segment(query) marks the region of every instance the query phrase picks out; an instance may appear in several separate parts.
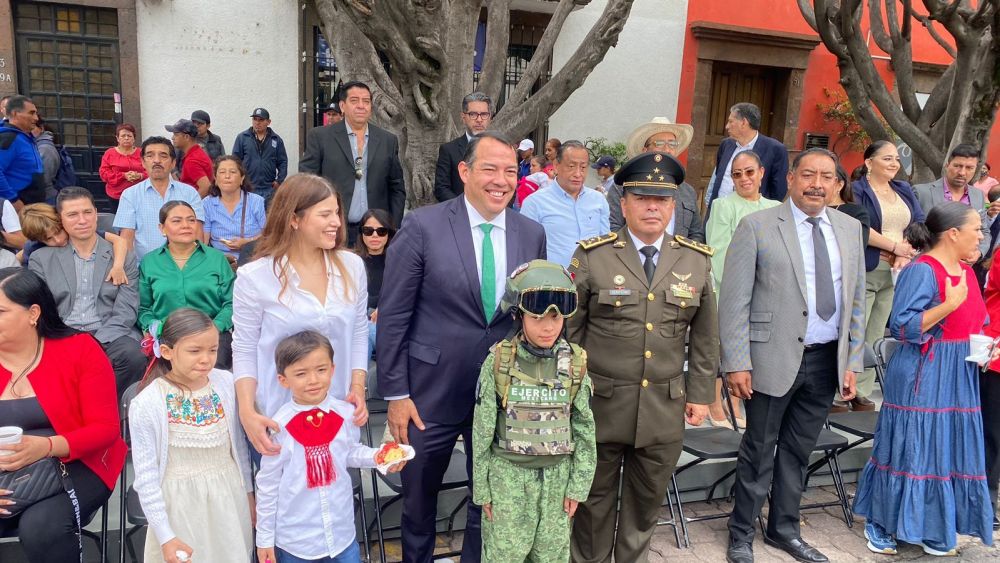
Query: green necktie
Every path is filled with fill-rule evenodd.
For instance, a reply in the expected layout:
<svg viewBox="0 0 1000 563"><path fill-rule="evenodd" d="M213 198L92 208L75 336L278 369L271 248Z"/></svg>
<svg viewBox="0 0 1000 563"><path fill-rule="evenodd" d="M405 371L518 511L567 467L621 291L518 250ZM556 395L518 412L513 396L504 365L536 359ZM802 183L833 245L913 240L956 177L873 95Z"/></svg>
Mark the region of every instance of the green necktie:
<svg viewBox="0 0 1000 563"><path fill-rule="evenodd" d="M484 223L479 226L484 234L482 249L481 275L482 279L481 284L481 294L486 322L491 322L496 306L495 297L496 293L495 282L495 267L493 246L491 238L491 232L494 226L488 223Z"/></svg>

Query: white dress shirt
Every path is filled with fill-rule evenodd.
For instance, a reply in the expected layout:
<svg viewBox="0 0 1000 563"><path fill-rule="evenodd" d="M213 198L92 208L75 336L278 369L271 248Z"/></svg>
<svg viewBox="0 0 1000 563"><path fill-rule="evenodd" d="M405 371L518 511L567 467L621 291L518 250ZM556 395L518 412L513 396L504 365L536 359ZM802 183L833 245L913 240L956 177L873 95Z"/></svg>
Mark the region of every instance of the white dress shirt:
<svg viewBox="0 0 1000 563"><path fill-rule="evenodd" d="M717 198L720 199L728 195L734 191L734 183L731 176L732 164L736 157L741 153L753 149L759 136L758 132L746 145L742 145L736 140L736 147L731 157L724 170L716 171L717 174L722 174L721 181Z"/></svg>
<svg viewBox="0 0 1000 563"><path fill-rule="evenodd" d="M646 256L640 251L644 246L649 246L642 241L629 229L628 233L632 240L632 241L636 248L640 264L643 265L646 258ZM652 257L654 265L658 265L658 259L661 253L660 251L666 234L662 234L652 245L658 250Z"/></svg>
<svg viewBox="0 0 1000 563"><path fill-rule="evenodd" d="M841 256L832 224L829 220L825 206L820 215L820 227L824 236L830 260L836 303L836 310L829 320L823 320L816 312L815 256L812 231L814 226L806 220L810 217L798 208L790 201L792 213L801 250L807 287L807 327L804 344L808 345L825 343L838 340L842 301L843 282Z"/></svg>
<svg viewBox="0 0 1000 563"><path fill-rule="evenodd" d="M506 208L492 220L488 221L480 215L470 202L467 196L463 195L469 219L475 253L476 267L480 283L482 285L482 252L484 237L484 233L480 227L481 224L488 223L494 226L491 232L491 238L494 254L495 299L494 308L498 307L504 291L507 276L506 251Z"/></svg>
<svg viewBox="0 0 1000 563"><path fill-rule="evenodd" d="M333 263L327 263L328 283L324 305L313 294L299 287L301 280L290 263L287 269L287 288L282 292L281 282L275 273L273 257L260 258L239 268L233 291L233 369L236 380L252 377L257 380L257 404L264 416L273 416L279 407L290 400L290 392L278 383L274 355L278 343L287 336L306 330L315 330L329 338L335 352L335 370L329 396L343 399L349 393L352 369L367 371L369 326L367 314L367 277L363 260L349 251L337 251L354 291L345 299L345 281Z"/></svg>
<svg viewBox="0 0 1000 563"><path fill-rule="evenodd" d="M353 424L354 405L329 397L319 405L301 405L291 401L280 407L274 417L282 430L272 438L280 445L280 453L275 456L263 456L257 478L257 529L256 546L263 548L277 547L301 559L311 560L335 557L356 541L352 484L347 468L374 468L376 449L365 446L360 442L360 429ZM330 446L335 472L335 480L329 485L311 489L307 487L305 450L284 428L287 423L299 413L318 408L328 412L335 411L345 420Z"/></svg>

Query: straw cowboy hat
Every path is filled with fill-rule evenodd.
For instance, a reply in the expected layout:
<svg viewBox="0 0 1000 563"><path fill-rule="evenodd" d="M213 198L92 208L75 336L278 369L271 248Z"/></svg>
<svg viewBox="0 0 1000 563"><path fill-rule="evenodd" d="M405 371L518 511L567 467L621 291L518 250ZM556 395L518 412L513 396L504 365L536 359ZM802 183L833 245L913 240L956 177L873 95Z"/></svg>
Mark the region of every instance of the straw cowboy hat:
<svg viewBox="0 0 1000 563"><path fill-rule="evenodd" d="M690 124L675 124L665 117L654 117L651 121L638 127L629 135L627 143L627 151L629 159L643 152L646 141L654 135L664 132L674 133L680 145L676 151L676 155L686 150L692 140L693 128Z"/></svg>

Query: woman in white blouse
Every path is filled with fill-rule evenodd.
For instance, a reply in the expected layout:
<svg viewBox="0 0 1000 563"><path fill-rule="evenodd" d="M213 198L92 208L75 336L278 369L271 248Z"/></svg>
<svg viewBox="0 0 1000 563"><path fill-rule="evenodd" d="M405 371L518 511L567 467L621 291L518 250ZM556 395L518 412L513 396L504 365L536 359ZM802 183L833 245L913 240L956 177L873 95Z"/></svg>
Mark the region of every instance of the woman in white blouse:
<svg viewBox="0 0 1000 563"><path fill-rule="evenodd" d="M339 194L327 180L309 173L290 176L279 188L272 201L265 227L256 249L256 259L238 270L233 299L233 365L241 421L252 446L263 455L275 455L281 449L268 438L267 429L278 431L278 426L271 418L291 394L278 383L275 369L274 350L283 337L308 329L316 330L329 338L336 353L336 362L330 395L356 405L354 424L363 425L368 417L365 401L365 381L368 362L367 278L361 258L347 250L344 215Z"/></svg>

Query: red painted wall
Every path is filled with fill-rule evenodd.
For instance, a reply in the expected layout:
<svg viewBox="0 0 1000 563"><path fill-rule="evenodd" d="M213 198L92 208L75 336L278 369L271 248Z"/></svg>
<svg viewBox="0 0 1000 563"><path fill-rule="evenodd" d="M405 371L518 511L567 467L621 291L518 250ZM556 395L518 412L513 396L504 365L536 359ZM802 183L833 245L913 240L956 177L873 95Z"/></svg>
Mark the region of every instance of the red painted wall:
<svg viewBox="0 0 1000 563"><path fill-rule="evenodd" d="M803 34L816 35L803 18L795 0L742 0L738 3L731 0L688 0L688 22L705 21L737 26ZM834 57L821 42L811 54L805 75L803 97L799 115L799 125L792 150L802 150L806 132L830 133L832 141L836 141L840 125L827 123L820 112L819 104L828 104L831 100L823 93L826 89L843 93L839 83L839 70ZM690 122L698 51L697 41L688 27L685 38L677 118L678 123ZM923 27L914 22L913 37L913 59L918 62L948 64L952 59L930 36ZM859 153L848 149L846 140L836 144L835 148L842 158L848 172L863 161ZM991 143L986 159L993 165L995 176L1000 165L1000 143ZM876 65L887 84L892 84L892 73L887 60L876 60ZM990 139L1000 138L1000 125L995 125ZM886 56L871 40L874 55ZM863 17L862 26L868 32L868 14ZM946 37L948 33L939 27L939 32Z"/></svg>

